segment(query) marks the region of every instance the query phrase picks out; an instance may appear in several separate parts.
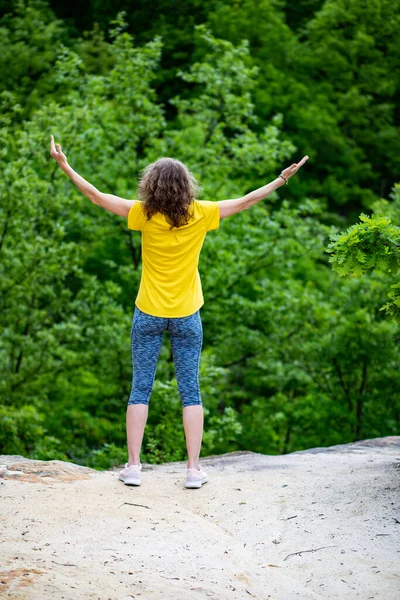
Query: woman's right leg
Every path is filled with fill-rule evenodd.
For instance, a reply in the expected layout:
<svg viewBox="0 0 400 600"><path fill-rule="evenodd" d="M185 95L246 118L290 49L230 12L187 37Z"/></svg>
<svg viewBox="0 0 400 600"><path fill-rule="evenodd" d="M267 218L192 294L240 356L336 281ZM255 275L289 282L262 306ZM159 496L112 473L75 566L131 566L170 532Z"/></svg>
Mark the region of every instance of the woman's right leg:
<svg viewBox="0 0 400 600"><path fill-rule="evenodd" d="M167 319L153 316L141 311L135 306L131 335L132 365L133 369L132 386L127 409L126 419L128 454L128 466L140 463L140 453L148 412L148 405L154 382L157 363L162 344L164 331L167 325Z"/></svg>
<svg viewBox="0 0 400 600"><path fill-rule="evenodd" d="M183 422L185 434L187 451L188 455L187 468L199 469L199 458L201 449L204 419L203 406L201 405L195 405L183 407Z"/></svg>

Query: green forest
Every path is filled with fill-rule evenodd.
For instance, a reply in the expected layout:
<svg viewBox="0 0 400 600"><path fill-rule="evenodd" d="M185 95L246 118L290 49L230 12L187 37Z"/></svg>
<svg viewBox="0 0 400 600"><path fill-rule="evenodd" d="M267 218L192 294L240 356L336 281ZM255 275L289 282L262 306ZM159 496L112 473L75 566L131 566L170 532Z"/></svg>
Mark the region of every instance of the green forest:
<svg viewBox="0 0 400 600"><path fill-rule="evenodd" d="M61 459L104 470L125 461L127 455L125 414L132 381L130 334L135 300L141 276L141 234L128 229L126 220L92 204L69 180L49 155L50 133L61 144L71 166L101 191L135 199L140 170L163 155L184 161L202 185L201 198L215 201L239 197L275 179L283 169L308 154L308 162L291 181L250 209L221 221L220 229L207 234L199 264L205 302L201 310L204 337L199 373L204 413L202 457L239 450L278 454L400 433L400 134L400 0L207 0L152 0L85 0L78 3L59 0L0 0L0 287L0 452L44 460ZM142 448L142 460L154 463L186 459L182 412L169 340L164 336Z"/></svg>

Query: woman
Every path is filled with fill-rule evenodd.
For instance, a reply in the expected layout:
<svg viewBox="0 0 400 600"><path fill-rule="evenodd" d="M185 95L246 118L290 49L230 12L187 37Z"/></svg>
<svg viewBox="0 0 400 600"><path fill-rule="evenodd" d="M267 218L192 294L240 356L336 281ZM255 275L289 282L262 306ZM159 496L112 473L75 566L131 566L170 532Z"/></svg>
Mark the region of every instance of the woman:
<svg viewBox="0 0 400 600"><path fill-rule="evenodd" d="M68 164L60 146L50 135L50 154L81 192L95 204L127 219L128 228L142 232L142 276L135 304L131 333L133 373L132 388L128 402L126 420L129 459L118 478L128 485L140 485L140 453L145 425L147 421L149 400L153 386L158 358L165 330L169 330L178 386L183 409L183 421L188 455L185 488L198 488L209 479L199 464L199 460L203 431L203 411L199 385L199 365L203 336L200 309L204 302L198 268L199 255L207 232L219 228L220 220L249 208L289 180L308 159L307 155L298 163L287 168L272 182L240 198L216 202L196 200L198 185L192 174L181 161L170 158L161 158L144 169L139 185L139 200L130 200L101 192L75 172Z"/></svg>

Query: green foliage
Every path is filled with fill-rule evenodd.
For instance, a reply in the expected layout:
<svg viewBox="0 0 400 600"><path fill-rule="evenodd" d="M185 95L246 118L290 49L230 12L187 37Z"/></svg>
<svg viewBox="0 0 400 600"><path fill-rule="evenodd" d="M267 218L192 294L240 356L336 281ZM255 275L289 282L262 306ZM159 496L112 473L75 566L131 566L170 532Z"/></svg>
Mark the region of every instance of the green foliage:
<svg viewBox="0 0 400 600"><path fill-rule="evenodd" d="M400 227L393 224L390 217L383 215L384 211L388 212L395 217L399 215L400 199L400 186L396 185L392 194L393 202L390 206L386 200L375 203L374 207L378 214L374 214L370 217L364 214L360 215L361 223L353 224L344 234L332 234L330 243L327 248L327 252L332 253L329 259L333 268L341 277L348 274L357 277L376 270L396 274L400 264ZM393 284L388 294L389 300L380 310L384 310L400 323L400 309L399 284Z"/></svg>
<svg viewBox="0 0 400 600"><path fill-rule="evenodd" d="M395 226L388 217L372 215L371 217L361 213L360 217L361 223L353 225L343 234L333 234L327 252L335 253L329 259L337 273L341 276L349 274L357 277L375 269L396 273L400 264L400 227Z"/></svg>
<svg viewBox="0 0 400 600"><path fill-rule="evenodd" d="M0 20L0 93L4 91L12 91L15 97L15 101L21 105L24 116L28 116L33 109L46 97L53 95L54 91L52 69L55 63L58 51L58 44L68 44L68 34L63 22L55 18L46 0L17 0L8 4L8 11Z"/></svg>
<svg viewBox="0 0 400 600"><path fill-rule="evenodd" d="M400 282L395 284L391 285L391 290L388 294L389 301L384 305L382 306L380 310L384 310L396 320L400 325Z"/></svg>
<svg viewBox="0 0 400 600"><path fill-rule="evenodd" d="M399 102L400 16L400 2L385 0L327 0L323 2L304 1L295 3L272 0L244 0L240 2L226 0L210 11L208 22L214 34L238 44L246 38L255 65L259 67L254 94L256 112L260 117L260 126L278 111L284 115L283 133L300 150L300 156L307 153L314 166L292 188L291 193L298 199L311 194L327 201L332 211L343 205L351 220L363 207L368 209L382 195L387 196L399 172L400 141L398 116L395 109ZM301 27L294 32L288 25L297 19L301 13Z"/></svg>
<svg viewBox="0 0 400 600"><path fill-rule="evenodd" d="M43 426L45 418L43 413L38 412L38 409L32 405L24 405L19 408L8 406L0 405L0 447L3 454L30 456L35 459L44 460L52 459L67 460L67 455L61 450L62 441L52 436L46 435L46 431Z"/></svg>
<svg viewBox="0 0 400 600"><path fill-rule="evenodd" d="M71 165L100 189L127 198L135 197L139 169L163 154L180 158L201 180L205 197L215 200L239 196L273 179L295 150L307 148L313 167L257 205L221 222L220 230L206 236L199 267L205 299L203 311L204 341L200 364L200 381L205 418L203 456L241 449L276 454L399 432L399 345L395 342L396 324L382 315L380 305L398 319L399 286L391 281L398 264L399 184L388 201L368 191L372 178L368 156L386 152L378 138L366 133L376 110L387 121L382 134L394 153L393 121L387 103L392 89L382 82L377 98L365 88L380 74L381 57L369 38L373 20L382 18L369 10L362 20L364 31L355 45L341 31L337 59L356 60L350 74L315 77L321 67L332 69L321 35L328 29L328 48L335 50L334 25L342 19L346 32L359 4L350 2L348 15L326 2L312 24L302 24L307 41L296 38L284 22L282 3L260 2L261 18L254 2L208 4L208 23L179 32L180 43L190 45L194 59L184 56L172 87L162 83L176 49L172 36L151 36L139 45L128 31L127 14L121 11L112 21L108 37L95 28L75 43L42 2L21 3L0 21L0 44L11 67L2 80L0 145L2 160L0 187L0 452L22 454L33 458L70 460L103 469L126 461L125 413L132 377L129 337L135 299L141 275L140 235L127 229L124 219L101 210L82 196L53 162L48 152L50 132L61 143ZM148 462L177 461L186 459L182 411L168 336L164 337L140 458ZM370 203L375 213L341 234L327 223L328 199ZM362 92L347 94L346 83L365 64L367 74L354 83ZM383 44L394 62L397 48L390 23ZM27 46L35 54L34 78L30 78ZM363 274L363 278L338 278L331 265L340 273ZM365 90L362 106L369 116L356 115ZM214 35L219 26L230 40ZM330 221L344 223L340 216L330 215ZM361 121L350 130L349 119Z"/></svg>
<svg viewBox="0 0 400 600"><path fill-rule="evenodd" d="M282 115L276 114L268 127L258 134L252 127L257 120L250 92L254 84L253 80L256 69L248 66L249 54L247 42L236 48L229 42L217 39L203 25L196 28L197 43L201 46L206 45L208 52L201 63L194 63L188 72L179 73L183 80L196 85L194 97L186 99L175 97L170 102L178 109L174 128L167 128L164 136L154 141L153 149L146 160L162 155L171 155L191 164L192 172L202 180L205 194L215 199L239 195L247 184L245 173L251 169L254 178L260 181L266 172L271 172L294 151L291 142L279 140L279 128L282 123Z"/></svg>
<svg viewBox="0 0 400 600"><path fill-rule="evenodd" d="M179 71L188 72L194 62L203 62L208 50L205 44L198 44L196 26L204 27L223 42L229 40L236 48L247 42L249 53L248 66L256 69L253 88L253 101L260 131L268 127L275 115L282 114L283 138L300 151L309 155L313 164L287 191L290 197L298 199L311 195L327 202L328 208L336 213L338 205L351 223L361 210L369 209L380 196L388 197L399 171L400 141L396 108L399 102L399 70L400 46L398 34L400 0L372 0L366 4L363 0L302 0L295 5L279 0L210 0L206 3L195 0L188 0L170 9L167 0L156 0L150 5L143 0L137 0L133 11L120 12L139 47L159 36L163 45L163 59L158 66L154 83L158 97L166 106L166 116L173 121L176 115L168 100L177 96L192 97L192 84L177 77ZM4 59L0 80L0 90L12 90L27 116L46 99L54 95L60 98L60 88L54 85L53 71L60 43L79 54L88 73L106 76L115 62L110 50L112 35L107 30L116 13L127 6L120 0L111 4L98 1L87 10L75 10L61 2L50 3L58 16L69 15L66 22L56 18L44 0L18 0L8 4L8 12L0 22L0 54ZM250 189L259 183L250 171L246 178ZM331 221L339 220L335 214L330 214Z"/></svg>
<svg viewBox="0 0 400 600"><path fill-rule="evenodd" d="M93 451L90 458L87 461L87 466L100 470L108 469L126 463L126 449L117 446L113 443L105 443L101 448Z"/></svg>

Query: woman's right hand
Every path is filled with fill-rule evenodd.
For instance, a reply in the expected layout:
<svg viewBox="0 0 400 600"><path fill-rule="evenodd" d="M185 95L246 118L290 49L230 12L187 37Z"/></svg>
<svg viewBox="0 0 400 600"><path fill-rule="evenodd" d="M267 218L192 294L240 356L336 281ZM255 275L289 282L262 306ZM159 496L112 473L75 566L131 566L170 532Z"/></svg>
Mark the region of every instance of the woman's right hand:
<svg viewBox="0 0 400 600"><path fill-rule="evenodd" d="M56 161L63 170L68 164L66 155L63 153L60 144L55 144L53 135L50 135L50 153L51 155Z"/></svg>
<svg viewBox="0 0 400 600"><path fill-rule="evenodd" d="M287 179L288 179L293 176L308 159L308 155L305 155L301 160L299 163L295 163L290 166L281 172L282 175Z"/></svg>

